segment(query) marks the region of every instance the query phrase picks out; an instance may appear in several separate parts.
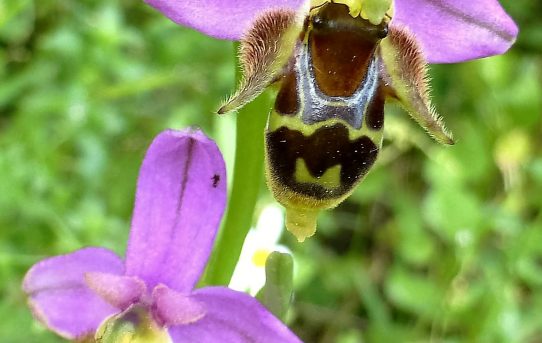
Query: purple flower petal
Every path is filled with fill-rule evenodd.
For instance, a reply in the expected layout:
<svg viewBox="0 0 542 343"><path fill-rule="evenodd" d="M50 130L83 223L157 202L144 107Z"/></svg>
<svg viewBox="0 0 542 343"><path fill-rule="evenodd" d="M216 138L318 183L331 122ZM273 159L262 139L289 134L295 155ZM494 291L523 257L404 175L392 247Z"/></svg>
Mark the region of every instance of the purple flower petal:
<svg viewBox="0 0 542 343"><path fill-rule="evenodd" d="M193 28L213 37L223 39L238 40L248 27L258 13L270 8L287 8L296 9L305 1L301 0L189 0L144 0L150 5L157 9L176 23Z"/></svg>
<svg viewBox="0 0 542 343"><path fill-rule="evenodd" d="M131 305L139 301L146 294L146 287L145 283L136 277L123 276L105 273L91 272L84 274L85 283L90 289L108 303L121 310L125 310Z"/></svg>
<svg viewBox="0 0 542 343"><path fill-rule="evenodd" d="M130 237L127 252L126 264L127 274L140 277L150 290L159 283L181 292L191 291L201 274L209 256L225 205L226 197L226 176L224 162L216 144L199 131L166 131L157 136L148 150L140 170Z"/></svg>
<svg viewBox="0 0 542 343"><path fill-rule="evenodd" d="M122 261L111 251L101 248L85 248L66 255L57 256L43 260L34 265L27 273L23 282L23 290L29 297L29 304L38 320L55 332L68 339L73 339L94 333L101 322L108 316L119 311L108 304L90 290L84 282L84 272L103 272L120 275L124 270Z"/></svg>
<svg viewBox="0 0 542 343"><path fill-rule="evenodd" d="M503 53L513 44L519 30L513 20L509 17L496 0L396 0L394 22L401 25L407 26L420 42L429 63L454 63Z"/></svg>
<svg viewBox="0 0 542 343"><path fill-rule="evenodd" d="M246 294L223 287L209 287L197 290L191 296L205 305L207 312L202 319L192 324L175 326L169 329L173 341L177 343L192 341L195 336L200 343L244 342L277 343L301 342L284 324L261 305L258 301Z"/></svg>
<svg viewBox="0 0 542 343"><path fill-rule="evenodd" d="M160 325L169 327L169 326L193 323L204 317L206 311L204 306L196 300L189 296L181 294L170 289L167 286L159 285L153 289L152 297L154 306L154 313L157 320Z"/></svg>

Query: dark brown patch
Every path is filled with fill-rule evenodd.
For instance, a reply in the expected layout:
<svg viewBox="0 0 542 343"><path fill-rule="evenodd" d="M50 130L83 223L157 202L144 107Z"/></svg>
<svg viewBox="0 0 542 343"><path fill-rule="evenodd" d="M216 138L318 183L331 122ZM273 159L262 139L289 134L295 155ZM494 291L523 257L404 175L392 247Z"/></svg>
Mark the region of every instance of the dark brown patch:
<svg viewBox="0 0 542 343"><path fill-rule="evenodd" d="M346 5L328 3L313 19L313 28L309 37L309 45L315 78L321 91L329 96L351 96L356 90L364 78L370 61L380 39L387 35L387 26L383 25L376 26L361 18L351 18Z"/></svg>
<svg viewBox="0 0 542 343"><path fill-rule="evenodd" d="M341 96L345 97L353 95L365 76L369 62L374 50L374 44L368 44L356 34L346 33L338 33L322 34L312 33L310 41L310 50L314 73L318 86L323 93L329 96Z"/></svg>
<svg viewBox="0 0 542 343"><path fill-rule="evenodd" d="M297 88L296 76L293 70L284 76L280 89L276 98L275 105L275 110L280 114L289 114L294 115L298 112L299 108L299 100Z"/></svg>
<svg viewBox="0 0 542 343"><path fill-rule="evenodd" d="M364 136L350 142L348 136L348 129L342 124L334 124L336 125L323 127L317 130L310 137L305 137L301 132L282 127L275 131L267 133L266 137L269 165L273 176L277 178L278 182L301 194L321 199L338 197L348 192L358 180L362 178L373 164L377 156L379 149L368 137ZM310 174L315 177L320 177L330 168L336 165L341 165L340 179L341 185L336 189L330 190L316 183L300 183L295 180L295 170L297 158L303 158Z"/></svg>
<svg viewBox="0 0 542 343"><path fill-rule="evenodd" d="M379 81L379 85L373 97L370 102L366 112L366 117L365 122L369 129L378 130L382 129L384 122L384 112L385 96L384 85L382 81Z"/></svg>

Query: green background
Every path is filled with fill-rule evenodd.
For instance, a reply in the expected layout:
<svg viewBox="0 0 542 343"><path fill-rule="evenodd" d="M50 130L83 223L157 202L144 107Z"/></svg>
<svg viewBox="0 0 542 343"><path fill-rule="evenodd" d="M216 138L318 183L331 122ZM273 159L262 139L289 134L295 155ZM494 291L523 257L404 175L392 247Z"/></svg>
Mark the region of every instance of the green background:
<svg viewBox="0 0 542 343"><path fill-rule="evenodd" d="M295 300L289 315L289 325L305 342L542 342L542 70L542 4L537 1L502 0L503 5L521 26L518 42L506 55L455 65L431 66L434 102L459 143L452 147L438 146L400 110L392 106L387 109L385 147L376 166L348 202L320 217L318 234L300 246L288 233L282 240L293 251L298 272L295 288ZM123 255L126 244L138 169L147 146L161 129L198 125L217 140L226 157L230 174L235 146L235 115L219 117L212 113L235 86L234 51L232 42L219 41L174 24L140 1L0 0L0 341L5 342L58 342L62 341L33 321L20 288L22 276L33 263L47 256L65 253L87 245L105 246ZM262 180L258 209L272 200Z"/></svg>

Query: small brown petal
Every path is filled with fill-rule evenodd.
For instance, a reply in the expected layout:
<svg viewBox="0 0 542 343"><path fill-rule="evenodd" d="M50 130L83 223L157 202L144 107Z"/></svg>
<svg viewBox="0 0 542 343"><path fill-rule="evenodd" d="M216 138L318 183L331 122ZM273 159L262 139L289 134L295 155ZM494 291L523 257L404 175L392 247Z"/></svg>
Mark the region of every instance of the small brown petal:
<svg viewBox="0 0 542 343"><path fill-rule="evenodd" d="M434 139L443 144L454 144L452 136L446 129L442 120L430 102L430 96L429 77L427 71L427 64L422 51L414 36L404 27L391 26L388 37L381 41L380 54L383 61L382 75L390 96L397 99L401 105L419 125L423 127Z"/></svg>
<svg viewBox="0 0 542 343"><path fill-rule="evenodd" d="M217 113L222 114L238 109L254 99L268 86L276 79L292 54L297 36L301 29L302 23L296 16L296 12L285 9L276 9L265 12L256 19L251 27L241 40L239 55L243 76L237 90L221 107Z"/></svg>

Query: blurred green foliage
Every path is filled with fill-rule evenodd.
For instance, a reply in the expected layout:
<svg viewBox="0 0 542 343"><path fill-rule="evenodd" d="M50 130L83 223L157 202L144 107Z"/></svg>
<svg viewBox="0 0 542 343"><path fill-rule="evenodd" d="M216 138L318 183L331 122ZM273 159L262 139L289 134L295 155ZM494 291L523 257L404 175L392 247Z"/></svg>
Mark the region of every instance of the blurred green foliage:
<svg viewBox="0 0 542 343"><path fill-rule="evenodd" d="M283 240L294 252L296 267L296 295L289 317L291 328L307 342L542 342L542 57L541 2L502 0L503 4L518 22L521 32L516 46L506 55L457 65L432 66L434 101L459 143L447 148L435 144L402 112L391 105L387 111L385 148L377 165L349 201L320 218L318 234L300 246L289 234ZM22 276L33 263L46 256L65 253L87 245L102 245L123 254L129 226L137 173L144 151L155 135L164 128L198 125L219 142L231 171L235 129L235 116L217 117L212 114L220 100L234 88L233 45L175 25L141 2L93 0L0 1L0 319L1 342L58 342L62 341L33 321L20 288ZM269 201L269 193L262 189L262 201Z"/></svg>

